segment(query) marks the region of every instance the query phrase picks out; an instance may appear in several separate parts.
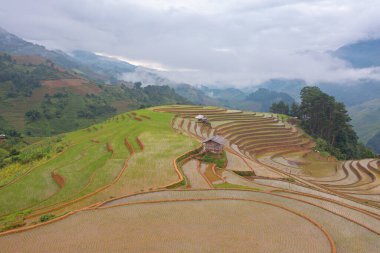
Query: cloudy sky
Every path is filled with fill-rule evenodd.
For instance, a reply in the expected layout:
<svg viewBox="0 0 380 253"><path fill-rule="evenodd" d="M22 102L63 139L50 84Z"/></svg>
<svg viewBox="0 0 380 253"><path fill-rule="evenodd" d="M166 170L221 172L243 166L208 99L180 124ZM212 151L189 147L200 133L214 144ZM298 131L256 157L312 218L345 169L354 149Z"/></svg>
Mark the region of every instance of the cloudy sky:
<svg viewBox="0 0 380 253"><path fill-rule="evenodd" d="M0 26L13 33L27 40L44 45L52 49L62 49L68 51L75 49L84 49L129 60L133 63L163 71L166 76L178 81L184 81L196 84L203 83L226 85L246 85L255 84L270 78L302 78L310 82L330 80L342 80L376 76L378 72L371 69L353 70L343 62L328 55L326 51L333 50L345 44L364 39L380 37L380 1L376 0L282 0L138 0L134 1L126 0L0 0Z"/></svg>

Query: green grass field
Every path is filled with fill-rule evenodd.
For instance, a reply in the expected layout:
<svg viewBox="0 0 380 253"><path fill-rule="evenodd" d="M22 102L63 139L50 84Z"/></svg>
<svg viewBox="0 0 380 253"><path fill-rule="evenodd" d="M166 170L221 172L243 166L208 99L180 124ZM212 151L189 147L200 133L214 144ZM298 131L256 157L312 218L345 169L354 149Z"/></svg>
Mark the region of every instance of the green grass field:
<svg viewBox="0 0 380 253"><path fill-rule="evenodd" d="M64 135L61 140L66 146L62 153L51 152L51 159L46 158L35 163L22 166L18 165L18 169L21 173L14 173L17 177L7 182L17 179L14 183L0 188L0 216L6 220L9 216L24 210L32 213L49 212L49 210L97 191L103 187L110 186L94 195L83 199L83 205L105 200L111 196L156 188L175 182L178 178L173 166L173 159L197 146L197 142L189 137L175 133L170 124L173 114L159 113L148 110L140 110L135 112L142 121L137 121L131 113L118 115L102 123ZM51 176L53 172L64 178L64 186L60 187ZM132 147L135 153L132 155L125 142L126 138ZM136 140L138 136L144 145L143 151ZM124 164L129 157L130 161L126 168L121 174ZM82 202L77 202L76 206L80 206ZM23 175L26 171L30 171L27 175ZM10 177L13 175L2 175Z"/></svg>

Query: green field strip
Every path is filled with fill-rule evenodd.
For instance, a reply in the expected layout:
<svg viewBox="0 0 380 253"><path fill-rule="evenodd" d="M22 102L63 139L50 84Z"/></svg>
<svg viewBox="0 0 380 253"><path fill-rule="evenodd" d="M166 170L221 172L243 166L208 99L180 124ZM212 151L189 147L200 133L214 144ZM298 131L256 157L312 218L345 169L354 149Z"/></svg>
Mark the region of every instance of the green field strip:
<svg viewBox="0 0 380 253"><path fill-rule="evenodd" d="M134 162L133 169L128 168L124 171L129 174L121 174L120 180L115 183L122 187L116 191L124 190L123 185L128 184L127 189L147 188L151 185L157 187L175 180L176 174L172 165L172 160L178 152L185 151L190 147L194 147L195 143L193 139L175 133L169 123L173 116L172 114L156 113L145 109L141 114L150 118L144 118L140 121L131 120L127 117L115 117L91 127L64 135L63 141L70 144L62 157L54 158L41 167L36 169L9 189L9 193L16 191L23 197L15 200L15 204L8 205L1 210L3 214L15 212L24 208L30 207L39 213L48 211L52 208L63 206L63 203L68 202L80 205L103 198L112 192L113 184L105 193L99 192L92 196L86 196L111 183L118 177L130 153L125 144L125 137L136 152L136 155L140 153L141 147L135 138L141 135L140 139L145 146L144 152L155 153L149 158L143 154ZM42 176L46 178L47 183L40 189L30 186L28 191L36 193L31 200L21 188L30 181L41 181ZM65 180L64 186L61 190L51 176L52 171L59 173ZM6 193L0 195L0 200L5 202L14 195ZM156 170L150 171L153 159L157 161L158 165ZM112 147L112 154L105 149L108 142ZM162 139L168 145L167 150L162 143ZM144 136L153 134L147 141ZM53 189L47 194L48 186ZM82 202L82 196L87 198ZM157 171L158 167L166 170L161 169ZM149 142L154 139L154 143ZM163 165L161 161L166 161ZM78 203L75 199L80 199ZM143 171L146 167L148 170Z"/></svg>
<svg viewBox="0 0 380 253"><path fill-rule="evenodd" d="M115 131L116 134L112 133L107 136L102 136L102 139L108 139L112 145L113 149L113 154L108 152L90 165L81 166L86 168L86 173L72 173L75 166L71 168L70 174L68 175L61 170L61 174L65 176L67 182L64 188L60 193L56 195L54 199L47 202L62 201L67 201L85 195L110 182L115 178L122 168L125 160L130 156L129 152L126 148L124 142L124 137L131 127L118 126L118 128L112 130L119 130L123 129L125 131ZM99 143L99 148L104 149L104 144ZM96 154L92 154L92 157L100 157ZM72 194L67 198L67 192ZM87 180L87 184L84 184L85 180ZM75 179L74 183L72 179ZM83 170L81 169L77 171Z"/></svg>
<svg viewBox="0 0 380 253"><path fill-rule="evenodd" d="M109 156L108 152L105 150L104 146L100 147L100 152L92 152L90 146L95 147L91 141L89 140L94 137L99 137L96 139L100 141L104 138L105 140L108 136L101 134L108 131L109 131L110 126L117 126L117 128L123 128L122 124L112 122L103 126L97 125L98 131L90 132L82 130L76 132L72 134L68 134L64 139L77 144L71 147L62 155L55 158L36 168L24 178L14 184L0 190L0 203L4 203L0 208L0 214L3 215L7 213L19 210L26 207L36 205L54 195L59 191L54 181L51 177L51 172L60 168L59 172L66 180L66 186L55 196L64 196L70 191L70 187L76 188L81 186L74 184L71 186L71 178L63 168L69 168L74 171L76 168L85 168L91 160L91 158L96 159L103 156L100 154L103 152L105 156ZM82 169L79 171L82 175L86 176ZM33 192L33 195L28 194L28 192ZM114 129L117 133L119 129ZM87 161L82 166L83 161ZM37 184L32 182L40 182ZM55 197L51 199L54 201ZM40 178L45 180L40 180Z"/></svg>

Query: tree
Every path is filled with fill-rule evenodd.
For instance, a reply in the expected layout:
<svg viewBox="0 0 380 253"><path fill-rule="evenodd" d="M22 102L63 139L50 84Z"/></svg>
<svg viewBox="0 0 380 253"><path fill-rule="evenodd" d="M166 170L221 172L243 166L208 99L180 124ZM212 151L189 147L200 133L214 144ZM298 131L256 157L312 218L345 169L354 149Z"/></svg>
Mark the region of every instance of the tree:
<svg viewBox="0 0 380 253"><path fill-rule="evenodd" d="M41 113L39 111L35 110L31 110L25 113L26 118L30 121L35 121L41 118Z"/></svg>
<svg viewBox="0 0 380 253"><path fill-rule="evenodd" d="M290 113L289 111L290 116L295 117L299 117L299 111L300 109L298 104L296 103L292 103L292 105L290 107Z"/></svg>
<svg viewBox="0 0 380 253"><path fill-rule="evenodd" d="M140 82L135 82L134 84L134 88L137 89L141 89L142 85L142 83Z"/></svg>
<svg viewBox="0 0 380 253"><path fill-rule="evenodd" d="M351 120L346 109L344 104L336 101L335 98L324 93L317 87L304 87L301 91L301 97L302 101L299 107L298 112L301 123L301 127L311 136L325 140L327 144L319 145L323 148L329 146L328 151L334 150L333 153L337 154L336 148L343 155L339 155L338 159L341 158L346 157L350 159L357 159L365 157L372 157L373 153L367 149L358 142L358 137L352 126L349 123Z"/></svg>
<svg viewBox="0 0 380 253"><path fill-rule="evenodd" d="M289 112L289 108L288 104L287 104L282 101L281 101L277 103L273 103L270 108L270 112L274 113L283 114L287 114L288 116Z"/></svg>

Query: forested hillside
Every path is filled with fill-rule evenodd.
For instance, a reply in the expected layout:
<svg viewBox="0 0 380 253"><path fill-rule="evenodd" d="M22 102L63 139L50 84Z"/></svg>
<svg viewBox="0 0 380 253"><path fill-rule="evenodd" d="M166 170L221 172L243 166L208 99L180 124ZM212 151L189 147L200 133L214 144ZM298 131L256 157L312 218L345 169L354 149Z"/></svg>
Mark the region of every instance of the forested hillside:
<svg viewBox="0 0 380 253"><path fill-rule="evenodd" d="M105 119L117 113L148 106L163 104L189 103L189 101L178 95L170 88L166 86L151 86L141 87L141 83L125 83L118 85L97 84L82 78L71 72L64 70L48 60L38 57L23 57L0 54L0 113L3 128L14 129L30 136L47 136L77 129Z"/></svg>
<svg viewBox="0 0 380 253"><path fill-rule="evenodd" d="M334 97L322 92L318 87L306 87L301 90L301 98L302 100L298 110L298 116L300 120L301 127L309 134L317 139L317 149L328 152L340 159L354 159L366 157L373 157L374 155L359 142L357 135L350 123L351 120L343 103L336 101Z"/></svg>

